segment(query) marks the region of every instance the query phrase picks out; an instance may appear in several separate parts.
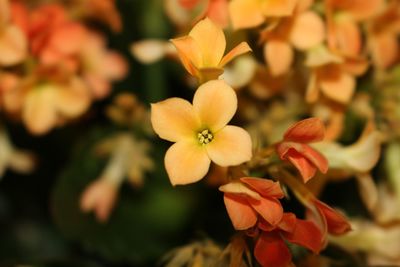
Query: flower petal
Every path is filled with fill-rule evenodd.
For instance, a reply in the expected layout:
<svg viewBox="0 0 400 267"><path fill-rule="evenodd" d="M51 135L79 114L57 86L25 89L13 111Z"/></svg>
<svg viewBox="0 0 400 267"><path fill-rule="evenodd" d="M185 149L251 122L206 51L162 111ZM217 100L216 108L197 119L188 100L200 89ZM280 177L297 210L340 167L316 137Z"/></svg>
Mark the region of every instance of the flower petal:
<svg viewBox="0 0 400 267"><path fill-rule="evenodd" d="M322 249L323 243L323 239L322 234L316 224L310 221L298 219L297 218L294 230L291 232L282 232L283 236L286 240L290 242L307 248L311 250L312 252L317 253Z"/></svg>
<svg viewBox="0 0 400 267"><path fill-rule="evenodd" d="M263 196L267 197L280 198L284 197L284 195L279 183L280 182L274 182L270 180L266 179L250 177L242 177L244 178L240 178L240 181L244 183L250 187L255 190Z"/></svg>
<svg viewBox="0 0 400 267"><path fill-rule="evenodd" d="M0 35L0 65L8 66L16 64L21 62L25 57L27 53L27 42L25 37L22 31L18 27L14 26L9 26L4 28Z"/></svg>
<svg viewBox="0 0 400 267"><path fill-rule="evenodd" d="M201 52L202 58L202 63L200 67L214 67L218 66L223 56L226 47L226 43L225 36L222 30L215 25L209 18L205 18L205 19L197 23L190 32L188 36L192 37L197 44Z"/></svg>
<svg viewBox="0 0 400 267"><path fill-rule="evenodd" d="M264 16L270 16L274 17L281 16L288 16L292 15L296 4L297 0L267 0L265 1L260 1L262 2L261 7L262 12Z"/></svg>
<svg viewBox="0 0 400 267"><path fill-rule="evenodd" d="M284 136L284 140L287 141L306 143L321 141L324 137L325 132L325 128L323 123L320 118L313 117L311 118L305 119L298 122L293 125L285 132Z"/></svg>
<svg viewBox="0 0 400 267"><path fill-rule="evenodd" d="M74 117L78 116L87 110L89 106L91 100L86 87L84 83L78 78L74 78L66 87L63 87L56 91L55 92L55 105L60 113L65 116L70 117Z"/></svg>
<svg viewBox="0 0 400 267"><path fill-rule="evenodd" d="M351 230L351 227L348 221L343 215L336 211L326 204L318 200L315 200L314 203L316 207L321 214L321 215L325 217L327 225L328 231L331 234L338 235L343 234Z"/></svg>
<svg viewBox="0 0 400 267"><path fill-rule="evenodd" d="M232 23L234 29L249 28L257 26L264 22L265 19L260 9L260 4L258 0L232 0L229 4L229 10Z"/></svg>
<svg viewBox="0 0 400 267"><path fill-rule="evenodd" d="M252 209L244 198L233 194L225 193L224 196L224 202L229 216L235 229L238 230L244 230L249 228L255 225L257 221L257 216L256 212Z"/></svg>
<svg viewBox="0 0 400 267"><path fill-rule="evenodd" d="M349 102L354 93L356 85L356 81L354 77L340 70L333 70L324 74L319 80L322 92L329 98L338 102L345 104Z"/></svg>
<svg viewBox="0 0 400 267"><path fill-rule="evenodd" d="M225 66L228 63L236 57L238 56L246 53L252 51L247 42L242 42L234 48L227 54L223 57L219 65L221 67Z"/></svg>
<svg viewBox="0 0 400 267"><path fill-rule="evenodd" d="M201 67L202 63L202 57L200 49L192 37L188 36L187 36L175 39L171 39L171 41L176 48L179 56L183 65L188 72L193 76L197 76L197 69Z"/></svg>
<svg viewBox="0 0 400 267"><path fill-rule="evenodd" d="M49 131L53 127L54 127L57 121L56 111L54 106L55 90L59 90L57 88L53 88L52 85L44 85L39 88L35 88L31 89L26 96L25 100L25 104L23 110L23 120L27 127L30 132L34 134L43 134Z"/></svg>
<svg viewBox="0 0 400 267"><path fill-rule="evenodd" d="M162 138L169 141L174 142L181 140L185 138L195 137L196 132L199 127L199 123L192 106L188 101L178 98L171 98L151 105L151 120L154 131Z"/></svg>
<svg viewBox="0 0 400 267"><path fill-rule="evenodd" d="M284 74L288 72L292 64L293 60L293 50L291 46L287 42L279 40L270 40L265 44L264 49L264 54L265 60L270 68L270 71L273 76L278 76Z"/></svg>
<svg viewBox="0 0 400 267"><path fill-rule="evenodd" d="M286 157L296 168L300 173L305 183L309 180L315 175L317 168L307 159L300 153L296 150L294 149L290 149L287 154Z"/></svg>
<svg viewBox="0 0 400 267"><path fill-rule="evenodd" d="M248 199L248 201L253 209L257 211L258 214L269 223L272 225L276 225L281 221L283 214L283 209L281 204L277 199L264 197L259 200L252 199Z"/></svg>
<svg viewBox="0 0 400 267"><path fill-rule="evenodd" d="M225 193L240 195L249 197L257 200L261 199L261 196L256 192L252 190L246 186L242 183L238 181L234 181L227 184L223 185L219 187L219 190Z"/></svg>
<svg viewBox="0 0 400 267"><path fill-rule="evenodd" d="M362 44L361 33L359 28L356 22L350 18L345 19L337 20L333 24L336 44L334 45L338 46L332 48L339 50L343 55L348 56L358 56L361 50Z"/></svg>
<svg viewBox="0 0 400 267"><path fill-rule="evenodd" d="M229 166L238 165L247 161L251 159L252 155L252 144L250 136L247 131L239 127L233 126L226 126L221 130L214 135L214 138L206 147L207 152L212 161L221 166Z"/></svg>
<svg viewBox="0 0 400 267"><path fill-rule="evenodd" d="M303 147L302 151L300 153L309 161L323 173L326 173L328 170L328 160L319 152L308 145L304 144Z"/></svg>
<svg viewBox="0 0 400 267"><path fill-rule="evenodd" d="M237 108L237 97L234 90L222 80L212 80L201 85L196 92L193 99L193 107L195 112L199 117L202 127L207 128L212 132L215 133L227 124L231 120L235 113Z"/></svg>
<svg viewBox="0 0 400 267"><path fill-rule="evenodd" d="M279 233L273 232L263 232L257 241L254 250L254 255L261 266L266 267L286 267L290 265L291 259L291 254L285 243L280 236Z"/></svg>
<svg viewBox="0 0 400 267"><path fill-rule="evenodd" d="M382 33L380 34L376 34L370 37L369 48L371 51L372 59L376 67L383 69L390 67L396 60L398 54L399 46L397 39L397 36L391 33Z"/></svg>
<svg viewBox="0 0 400 267"><path fill-rule="evenodd" d="M295 48L302 50L306 50L316 46L321 43L325 38L325 31L324 24L321 18L316 13L311 11L307 11L298 16L294 21L290 35L290 39Z"/></svg>
<svg viewBox="0 0 400 267"><path fill-rule="evenodd" d="M172 185L181 185L193 183L198 181L202 179L207 173L211 162L204 148L200 145L194 142L190 141L181 141L172 145L167 151L165 157L165 166Z"/></svg>

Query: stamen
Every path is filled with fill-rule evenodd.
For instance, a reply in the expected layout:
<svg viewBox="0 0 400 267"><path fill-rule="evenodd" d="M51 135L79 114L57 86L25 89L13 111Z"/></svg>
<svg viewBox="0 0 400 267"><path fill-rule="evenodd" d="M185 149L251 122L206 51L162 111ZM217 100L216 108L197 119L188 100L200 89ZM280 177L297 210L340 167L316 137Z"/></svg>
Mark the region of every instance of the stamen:
<svg viewBox="0 0 400 267"><path fill-rule="evenodd" d="M204 130L198 133L197 138L198 136L199 143L203 145L208 144L213 140L213 134L207 129Z"/></svg>

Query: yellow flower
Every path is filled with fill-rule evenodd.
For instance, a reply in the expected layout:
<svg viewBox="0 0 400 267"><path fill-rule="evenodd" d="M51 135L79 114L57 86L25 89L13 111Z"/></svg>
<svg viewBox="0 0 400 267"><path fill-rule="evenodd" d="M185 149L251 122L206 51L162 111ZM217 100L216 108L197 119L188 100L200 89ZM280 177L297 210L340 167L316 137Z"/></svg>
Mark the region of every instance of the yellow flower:
<svg viewBox="0 0 400 267"><path fill-rule="evenodd" d="M209 80L216 79L223 73L223 67L230 61L237 56L251 51L251 49L245 41L241 43L224 56L226 45L226 40L223 31L219 28L209 19L205 18L196 24L187 36L171 40L177 49L182 63L188 72L199 79L201 83Z"/></svg>
<svg viewBox="0 0 400 267"><path fill-rule="evenodd" d="M236 112L237 106L237 98L233 89L221 80L212 80L199 87L194 96L193 105L187 101L179 98L172 98L153 104L151 108L151 120L154 130L161 138L175 143L168 150L165 157L165 165L172 185L193 183L200 180L207 174L211 161L221 166L228 166L237 165L249 160L252 155L252 147L250 135L243 129L239 127L227 125Z"/></svg>

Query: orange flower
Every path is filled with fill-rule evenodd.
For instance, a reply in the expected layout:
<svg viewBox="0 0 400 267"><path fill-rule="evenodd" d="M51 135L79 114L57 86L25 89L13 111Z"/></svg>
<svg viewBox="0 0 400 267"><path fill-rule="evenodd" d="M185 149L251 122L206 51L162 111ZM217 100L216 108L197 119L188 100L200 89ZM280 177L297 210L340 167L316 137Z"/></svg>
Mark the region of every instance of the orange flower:
<svg viewBox="0 0 400 267"><path fill-rule="evenodd" d="M258 262L264 267L287 267L291 262L291 254L284 240L310 249L312 252L317 253L322 249L322 235L320 230L312 221L297 219L293 213L284 213L280 222L275 227L262 220L258 225L259 229L263 231L255 243L254 254Z"/></svg>
<svg viewBox="0 0 400 267"><path fill-rule="evenodd" d="M262 34L261 39L266 42L264 46L264 57L270 68L271 74L275 76L281 75L288 72L294 59L294 54L293 47L302 51L310 49L321 43L325 38L325 28L324 23L319 15L312 11L308 10L312 2L300 5L300 1L299 4L295 10L293 16L282 19L277 26L272 29L265 30Z"/></svg>
<svg viewBox="0 0 400 267"><path fill-rule="evenodd" d="M165 157L165 166L172 185L193 183L201 179L207 174L211 161L221 166L237 165L249 160L252 155L252 147L250 135L243 129L239 127L227 125L236 112L237 106L237 98L234 90L221 80L212 80L199 87L194 96L192 106L188 101L178 98L171 98L151 105L151 122L156 133L162 138L175 143L168 150Z"/></svg>
<svg viewBox="0 0 400 267"><path fill-rule="evenodd" d="M392 1L387 7L384 12L369 22L368 27L367 26L368 40L368 47L371 54L374 66L380 69L385 69L393 65L398 58L399 50L398 36L400 32L400 3L396 1Z"/></svg>
<svg viewBox="0 0 400 267"><path fill-rule="evenodd" d="M9 66L17 64L24 60L27 54L27 41L22 29L12 23L11 22L12 18L12 14L10 10L9 0L0 0L0 65L5 66Z"/></svg>
<svg viewBox="0 0 400 267"><path fill-rule="evenodd" d="M328 162L324 156L309 146L308 143L320 141L324 138L324 126L321 120L317 118L310 118L298 122L290 127L284 134L284 139L275 146L278 154L282 160L288 160L299 170L304 182L306 182L313 177L318 169L323 173L326 173L328 169Z"/></svg>
<svg viewBox="0 0 400 267"><path fill-rule="evenodd" d="M264 22L266 17L277 17L288 16L292 15L294 9L296 4L297 0L232 0L229 4L229 10L231 19L234 29L247 28L255 27L260 25Z"/></svg>
<svg viewBox="0 0 400 267"><path fill-rule="evenodd" d="M242 42L227 54L224 57L224 53L226 46L226 41L223 31L219 28L208 18L206 18L195 25L194 27L187 36L171 40L177 49L182 63L188 72L199 79L201 83L209 80L216 79L223 73L223 67L234 58L239 55L252 51L246 42Z"/></svg>
<svg viewBox="0 0 400 267"><path fill-rule="evenodd" d="M33 55L38 57L40 62L41 63L47 66L59 65L64 69L74 73L78 68L78 61L76 57L85 41L85 39L87 32L84 26L68 19L67 14L63 7L55 4L47 4L49 5L44 5L34 10L30 17L28 33L30 41L31 50Z"/></svg>
<svg viewBox="0 0 400 267"><path fill-rule="evenodd" d="M328 43L330 48L337 51L342 55L352 57L358 57L362 48L362 37L358 22L367 20L371 18L379 12L383 6L384 2L383 0L371 0L367 1L359 0L348 1L338 0L326 0L326 13L328 25Z"/></svg>
<svg viewBox="0 0 400 267"><path fill-rule="evenodd" d="M271 225L275 225L281 221L283 213L283 209L278 199L284 196L282 191L278 182L274 182L266 179L249 177L240 178L240 181L234 181L219 188L220 191L224 192L224 200L227 211L235 229L238 230L243 230L251 228L257 223L259 216L265 220Z"/></svg>
<svg viewBox="0 0 400 267"><path fill-rule="evenodd" d="M344 57L330 51L324 46L319 46L308 51L305 65L312 68L311 76L309 82L306 94L306 101L312 103L316 102L319 97L320 91L328 98L342 104L347 104L351 99L356 88L356 77L365 73L368 68L368 61L359 57Z"/></svg>

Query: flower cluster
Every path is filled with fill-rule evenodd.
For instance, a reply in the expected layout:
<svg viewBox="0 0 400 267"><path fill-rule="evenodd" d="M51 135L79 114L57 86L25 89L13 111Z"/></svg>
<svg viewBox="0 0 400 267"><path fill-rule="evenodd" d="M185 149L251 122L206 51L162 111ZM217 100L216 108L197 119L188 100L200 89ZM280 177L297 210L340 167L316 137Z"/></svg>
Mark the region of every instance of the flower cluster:
<svg viewBox="0 0 400 267"><path fill-rule="evenodd" d="M32 8L23 2L3 0L1 4L0 62L1 71L0 78L1 107L7 115L22 121L30 132L37 135L46 133L56 126L61 125L83 114L89 107L91 102L97 99L103 98L108 95L111 89L110 82L123 78L127 71L127 66L123 58L116 53L108 50L103 36L86 26L79 20L72 16L73 10L69 10L59 4L43 4ZM100 1L93 1L92 6L98 6Z"/></svg>

